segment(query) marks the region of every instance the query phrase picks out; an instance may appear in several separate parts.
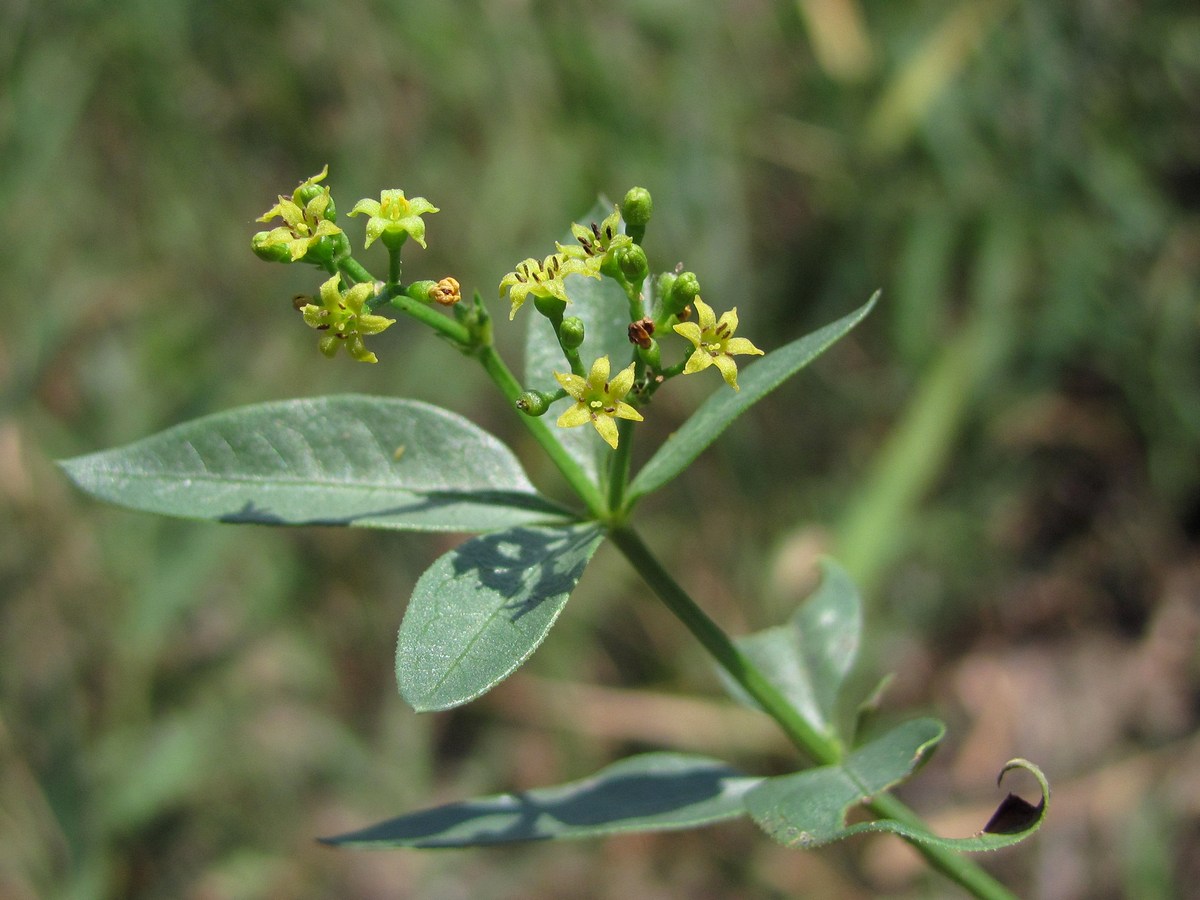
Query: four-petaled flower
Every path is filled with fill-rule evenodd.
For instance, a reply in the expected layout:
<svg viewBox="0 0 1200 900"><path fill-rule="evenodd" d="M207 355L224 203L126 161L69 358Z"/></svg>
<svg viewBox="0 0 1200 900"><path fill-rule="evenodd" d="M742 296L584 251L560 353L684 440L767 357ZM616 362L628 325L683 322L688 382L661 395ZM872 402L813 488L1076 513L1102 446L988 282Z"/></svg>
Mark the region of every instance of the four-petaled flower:
<svg viewBox="0 0 1200 900"><path fill-rule="evenodd" d="M748 339L734 337L738 324L736 308L724 313L718 321L710 307L698 297L693 301L698 313L698 322L686 322L674 325L674 330L693 344L694 348L684 369L684 375L701 371L712 365L716 365L727 384L735 390L739 390L737 383L737 366L731 356L744 354L763 355L763 351L754 346Z"/></svg>
<svg viewBox="0 0 1200 900"><path fill-rule="evenodd" d="M562 253L549 255L541 262L533 258L526 259L516 266L515 270L505 275L499 286L499 295L503 296L508 289L511 302L510 320L514 318L518 309L522 306L530 292L536 297L554 297L564 302L569 302L563 282L569 274L581 274L589 277L600 278L599 272L590 270L585 260Z"/></svg>
<svg viewBox="0 0 1200 900"><path fill-rule="evenodd" d="M342 345L355 360L371 363L377 362L377 356L364 347L363 336L378 334L396 321L364 310L367 299L374 295L374 285L362 282L343 292L339 287L339 276L335 275L321 285L319 299L321 304L308 303L301 308L305 323L323 333L319 341L319 350L328 357L333 357Z"/></svg>
<svg viewBox="0 0 1200 900"><path fill-rule="evenodd" d="M586 379L574 374L553 373L556 379L562 387L576 402L559 417L556 424L560 427L568 428L582 425L590 421L604 440L615 450L618 444L618 429L613 419L618 418L640 421L644 418L630 405L623 401L634 384L634 367L632 363L613 378L609 379L610 365L609 358L605 356L596 359Z"/></svg>
<svg viewBox="0 0 1200 900"><path fill-rule="evenodd" d="M320 238L341 234L341 229L332 221L334 214L329 187L316 185L328 175L328 164L320 172L301 183L289 198L279 195L277 204L256 220L265 223L279 216L286 223L267 232L260 232L253 236L254 249L261 254L275 247L285 247L292 262L302 259Z"/></svg>
<svg viewBox="0 0 1200 900"><path fill-rule="evenodd" d="M383 190L379 201L364 199L357 202L349 215L368 214L369 218L366 228L366 248L382 236L385 244L397 246L410 236L425 249L425 224L420 216L440 211L423 197L406 198L402 190Z"/></svg>

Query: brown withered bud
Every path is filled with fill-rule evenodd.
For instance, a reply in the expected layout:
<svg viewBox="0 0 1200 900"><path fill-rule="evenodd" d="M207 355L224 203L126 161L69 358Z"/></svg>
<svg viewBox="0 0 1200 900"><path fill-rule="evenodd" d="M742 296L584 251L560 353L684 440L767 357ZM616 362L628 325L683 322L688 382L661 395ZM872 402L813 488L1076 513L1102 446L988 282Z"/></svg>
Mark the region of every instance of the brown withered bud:
<svg viewBox="0 0 1200 900"><path fill-rule="evenodd" d="M692 308L690 305L684 307L677 315L678 322L684 322L690 320L692 313Z"/></svg>
<svg viewBox="0 0 1200 900"><path fill-rule="evenodd" d="M438 282L430 292L430 297L438 303L445 306L451 306L461 301L461 290L459 282L454 277L445 277Z"/></svg>
<svg viewBox="0 0 1200 900"><path fill-rule="evenodd" d="M296 294L293 298L292 302L294 309L301 312L305 306L313 303L313 298L310 296L302 294Z"/></svg>
<svg viewBox="0 0 1200 900"><path fill-rule="evenodd" d="M638 345L644 349L648 349L651 344L651 338L655 329L652 318L645 317L630 324L628 330L628 338L630 343Z"/></svg>

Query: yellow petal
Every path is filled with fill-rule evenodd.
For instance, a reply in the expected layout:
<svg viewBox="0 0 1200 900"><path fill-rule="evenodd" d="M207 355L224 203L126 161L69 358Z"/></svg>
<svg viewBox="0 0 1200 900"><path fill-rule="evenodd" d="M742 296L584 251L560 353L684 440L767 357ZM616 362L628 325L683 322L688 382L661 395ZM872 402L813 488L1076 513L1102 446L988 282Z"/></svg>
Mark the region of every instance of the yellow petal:
<svg viewBox="0 0 1200 900"><path fill-rule="evenodd" d="M601 437L615 450L618 445L618 428L611 417L604 415L600 415L593 418L593 423Z"/></svg>
<svg viewBox="0 0 1200 900"><path fill-rule="evenodd" d="M628 367L609 380L609 387L608 396L615 400L619 400L628 394L634 382L634 376L635 366L632 362Z"/></svg>
<svg viewBox="0 0 1200 900"><path fill-rule="evenodd" d="M644 418L638 411L628 404L618 401L611 415L615 417L637 421L644 421Z"/></svg>
<svg viewBox="0 0 1200 900"><path fill-rule="evenodd" d="M695 323L689 322L674 325L673 330L691 342L694 346L699 347L702 339L702 334L700 328Z"/></svg>
<svg viewBox="0 0 1200 900"><path fill-rule="evenodd" d="M554 372L554 377L562 387L572 398L581 402L583 394L587 387L587 385L583 378L573 374L566 374Z"/></svg>
<svg viewBox="0 0 1200 900"><path fill-rule="evenodd" d="M569 428L585 424L592 418L587 407L581 403L576 403L563 412L558 419L556 423L558 427Z"/></svg>
<svg viewBox="0 0 1200 900"><path fill-rule="evenodd" d="M592 365L590 372L587 379L587 385L596 390L600 390L608 380L610 369L610 362L608 356L603 356L596 359Z"/></svg>
<svg viewBox="0 0 1200 900"><path fill-rule="evenodd" d="M712 308L705 303L698 295L693 302L696 308L698 314L699 326L702 332L707 332L714 328L716 321Z"/></svg>
<svg viewBox="0 0 1200 900"><path fill-rule="evenodd" d="M737 365L730 357L726 356L709 357L720 371L722 376L728 385L735 390L740 390L737 384Z"/></svg>
<svg viewBox="0 0 1200 900"><path fill-rule="evenodd" d="M764 352L751 343L747 338L732 338L726 342L724 350L727 355L764 355Z"/></svg>
<svg viewBox="0 0 1200 900"><path fill-rule="evenodd" d="M725 326L725 334L732 335L736 332L738 325L737 309L736 307L722 314L717 324L717 329L720 330L721 326Z"/></svg>
<svg viewBox="0 0 1200 900"><path fill-rule="evenodd" d="M701 349L697 349L689 358L684 370L683 374L693 374L697 372L702 371L713 364L713 357L708 353Z"/></svg>

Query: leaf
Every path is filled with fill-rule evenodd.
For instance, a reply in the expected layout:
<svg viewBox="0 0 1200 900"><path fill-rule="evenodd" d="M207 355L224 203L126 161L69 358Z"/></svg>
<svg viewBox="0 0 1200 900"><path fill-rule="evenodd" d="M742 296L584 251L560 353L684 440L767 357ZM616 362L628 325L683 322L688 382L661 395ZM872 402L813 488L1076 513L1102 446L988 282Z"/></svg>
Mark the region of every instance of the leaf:
<svg viewBox="0 0 1200 900"><path fill-rule="evenodd" d="M564 286L571 301L564 315L581 317L585 326L585 339L578 352L586 370L596 358L607 355L614 373L625 367L631 361L633 350L628 338L628 301L623 291L613 280L606 277L595 279L573 274L565 279ZM569 369L549 320L536 312L529 301L519 314L527 317L525 353L525 387L541 390L558 390L553 372L567 373ZM592 427L582 426L568 429L554 429L558 439L594 482L599 483L599 473L613 452ZM613 205L601 197L592 209L577 222L584 225L601 221L613 211ZM571 401L566 397L553 405L546 415L553 422ZM565 245L577 245L576 239L569 230L559 241Z"/></svg>
<svg viewBox="0 0 1200 900"><path fill-rule="evenodd" d="M835 718L838 698L843 681L857 658L862 626L861 600L855 586L845 571L832 560L823 560L822 565L823 578L818 588L797 610L787 624L735 639L739 648L815 729L832 737L837 733ZM748 705L756 705L730 680L728 685L735 696Z"/></svg>
<svg viewBox="0 0 1200 900"><path fill-rule="evenodd" d="M680 473L741 414L811 362L854 327L871 311L879 296L878 291L864 306L831 324L769 353L761 360L747 367L738 377L740 391L734 392L723 388L712 394L682 426L663 444L634 478L628 490L629 502L663 486Z"/></svg>
<svg viewBox="0 0 1200 900"><path fill-rule="evenodd" d="M555 621L604 535L595 523L557 527L519 527L476 537L439 558L419 579L400 627L396 666L399 689L406 701L417 711L442 710L466 703L486 692L517 669L537 648Z"/></svg>
<svg viewBox="0 0 1200 900"><path fill-rule="evenodd" d="M618 833L675 830L697 827L746 815L742 796L762 779L743 776L722 762L704 757L671 753L649 753L620 760L588 778L558 786L537 788L524 793L496 795L412 813L348 834L321 840L325 843L362 849L464 847L533 840L594 837Z"/></svg>
<svg viewBox="0 0 1200 900"><path fill-rule="evenodd" d="M1012 760L1003 768L1000 778L1017 767L1032 773L1041 788L1041 800L1036 806L1010 794L981 832L966 838L942 838L918 826L891 819L883 819L847 826L844 819L849 808L867 801L903 780L924 762L945 733L942 724L932 719L916 719L903 724L852 753L842 765L822 767L763 781L746 795L746 805L754 821L773 839L787 846L815 847L863 832L890 832L909 840L933 845L956 852L973 852L998 849L1021 841L1039 828L1047 813L1050 788L1040 769L1025 760Z"/></svg>
<svg viewBox="0 0 1200 900"><path fill-rule="evenodd" d="M340 525L438 531L487 531L525 523L561 520L570 514L538 494L509 449L496 438L454 413L418 401L344 395L258 404L197 419L123 447L63 461L61 465L80 488L104 500L132 508L188 518L275 525Z"/></svg>
<svg viewBox="0 0 1200 900"><path fill-rule="evenodd" d="M845 820L847 810L907 778L925 759L944 735L944 727L936 720L923 718L909 721L851 753L842 764L811 769L793 774L767 779L747 794L746 805L756 824L773 839L787 846L816 847L865 830L878 830L879 821L846 827Z"/></svg>

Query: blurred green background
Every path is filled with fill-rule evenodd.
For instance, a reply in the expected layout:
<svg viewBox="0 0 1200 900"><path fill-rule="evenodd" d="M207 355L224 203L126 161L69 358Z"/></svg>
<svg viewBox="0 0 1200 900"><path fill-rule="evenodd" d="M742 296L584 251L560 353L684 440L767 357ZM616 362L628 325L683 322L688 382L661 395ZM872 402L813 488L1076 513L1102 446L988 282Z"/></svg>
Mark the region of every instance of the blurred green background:
<svg viewBox="0 0 1200 900"><path fill-rule="evenodd" d="M737 304L745 333L767 350L845 313L882 287L885 302L849 339L751 413L639 515L643 528L718 622L738 633L780 621L810 586L819 553L838 555L866 589L870 636L861 685L895 671L884 713L929 712L948 721L951 737L904 796L948 835L976 831L998 798L991 779L1011 755L1043 764L1056 788L1056 809L1036 840L982 861L1025 897L1177 897L1200 877L1200 184L1200 10L1193 1L749 0L705 7L676 0L475 3L12 0L0 12L0 185L5 221L0 436L0 894L6 898L311 897L653 898L943 896L950 891L887 837L805 854L771 846L748 823L683 834L474 852L355 854L324 849L311 840L425 804L580 777L625 752L656 747L722 754L755 772L785 771L792 758L770 726L724 701L701 652L612 552L600 551L560 624L526 668L476 705L420 718L402 706L391 674L395 632L415 577L455 538L198 525L105 508L74 492L50 460L125 443L183 419L249 402L349 390L399 394L446 405L516 443L538 482L557 489L511 415L459 356L404 322L376 340L377 367L322 359L290 303L317 284L313 269L264 265L248 252L256 216L327 162L340 207L393 186L433 200L428 251L407 253L406 276L456 278L487 296L517 260L542 253L596 197L643 184L656 198L646 250L661 269L684 261L718 310ZM679 423L699 394L664 391L642 444Z"/></svg>

